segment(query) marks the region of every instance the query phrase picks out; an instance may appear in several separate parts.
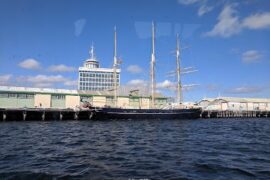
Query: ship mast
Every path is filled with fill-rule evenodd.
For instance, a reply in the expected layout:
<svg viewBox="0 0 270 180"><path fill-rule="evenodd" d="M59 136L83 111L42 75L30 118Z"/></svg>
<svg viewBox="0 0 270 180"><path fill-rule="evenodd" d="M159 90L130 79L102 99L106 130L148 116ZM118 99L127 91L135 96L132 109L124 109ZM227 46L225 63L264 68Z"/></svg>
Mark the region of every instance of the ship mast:
<svg viewBox="0 0 270 180"><path fill-rule="evenodd" d="M156 64L155 55L155 26L153 21L152 24L152 47L151 60L150 65L151 65L150 69L151 83L151 108L155 108L155 91L156 87L155 76L155 62Z"/></svg>
<svg viewBox="0 0 270 180"><path fill-rule="evenodd" d="M177 102L178 104L183 102L181 101L183 100L182 97L183 97L182 94L181 76L179 75L181 74L180 69L180 47L179 36L177 33L176 46L176 63L177 67L176 71L177 75Z"/></svg>
<svg viewBox="0 0 270 180"><path fill-rule="evenodd" d="M113 74L114 90L114 107L118 106L117 105L117 70L116 72L117 68L117 38L116 25L114 28L114 57L113 70Z"/></svg>

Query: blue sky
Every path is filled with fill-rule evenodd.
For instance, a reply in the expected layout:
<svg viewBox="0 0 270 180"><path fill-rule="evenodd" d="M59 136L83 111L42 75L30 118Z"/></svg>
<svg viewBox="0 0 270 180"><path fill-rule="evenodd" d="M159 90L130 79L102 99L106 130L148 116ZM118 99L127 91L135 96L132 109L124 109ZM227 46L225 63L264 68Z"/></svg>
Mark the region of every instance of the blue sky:
<svg viewBox="0 0 270 180"><path fill-rule="evenodd" d="M209 0L93 0L47 0L0 0L0 85L9 85L76 89L78 74L77 70L89 56L88 52L93 41L96 51L96 55L100 62L102 67L111 67L113 62L113 27L117 25L118 39L118 56L123 60L121 78L121 85L127 84L137 86L141 86L149 81L149 67L151 48L151 22L155 20L157 39L156 38L157 80L159 90L170 96L174 95L173 89L175 78L166 76L168 72L174 70L176 65L174 53L176 33L179 33L182 47L186 47L181 53L181 67L195 67L199 71L188 74L183 74L182 79L184 85L197 84L191 87L187 86L184 90L184 97L186 101L194 101L205 97L228 96L251 97L270 97L270 55L269 51L270 43L270 0L217 1Z"/></svg>

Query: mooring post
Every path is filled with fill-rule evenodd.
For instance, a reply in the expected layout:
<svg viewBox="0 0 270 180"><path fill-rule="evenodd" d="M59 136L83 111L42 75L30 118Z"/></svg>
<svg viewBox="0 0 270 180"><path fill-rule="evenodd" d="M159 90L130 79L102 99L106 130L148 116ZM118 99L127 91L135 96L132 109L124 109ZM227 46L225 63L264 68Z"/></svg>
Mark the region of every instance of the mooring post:
<svg viewBox="0 0 270 180"><path fill-rule="evenodd" d="M74 114L74 120L78 120L78 113L76 111Z"/></svg>
<svg viewBox="0 0 270 180"><path fill-rule="evenodd" d="M26 119L27 113L26 111L23 111L23 121L27 120Z"/></svg>
<svg viewBox="0 0 270 180"><path fill-rule="evenodd" d="M61 111L60 113L60 120L64 119L63 118L63 115Z"/></svg>
<svg viewBox="0 0 270 180"><path fill-rule="evenodd" d="M43 111L42 115L42 119L44 122L45 118L45 111Z"/></svg>
<svg viewBox="0 0 270 180"><path fill-rule="evenodd" d="M3 112L3 121L6 121L6 117L7 117L5 112Z"/></svg>
<svg viewBox="0 0 270 180"><path fill-rule="evenodd" d="M89 113L89 120L91 120L93 116L93 112L91 110ZM201 113L200 116L201 118Z"/></svg>

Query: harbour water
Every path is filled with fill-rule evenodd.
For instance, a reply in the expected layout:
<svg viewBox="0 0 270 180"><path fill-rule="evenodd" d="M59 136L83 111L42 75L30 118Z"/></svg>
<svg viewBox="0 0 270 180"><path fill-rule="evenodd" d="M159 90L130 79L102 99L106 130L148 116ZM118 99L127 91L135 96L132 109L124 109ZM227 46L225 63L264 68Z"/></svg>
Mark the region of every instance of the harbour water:
<svg viewBox="0 0 270 180"><path fill-rule="evenodd" d="M69 179L182 179L270 179L270 118L257 119L246 119L210 119L188 120L170 120L106 121L66 121L0 122L0 179Z"/></svg>

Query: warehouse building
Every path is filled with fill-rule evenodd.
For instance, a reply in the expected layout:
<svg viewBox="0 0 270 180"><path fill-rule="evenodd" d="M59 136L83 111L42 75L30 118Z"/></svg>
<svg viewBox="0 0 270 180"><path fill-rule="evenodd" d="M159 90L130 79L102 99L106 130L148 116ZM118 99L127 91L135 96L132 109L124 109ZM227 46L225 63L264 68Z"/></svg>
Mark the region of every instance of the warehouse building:
<svg viewBox="0 0 270 180"><path fill-rule="evenodd" d="M109 91L88 91L59 89L41 88L16 87L6 86L0 86L0 108L72 108L81 107L85 103L89 103L93 106L97 107L112 106L114 105L114 101L113 92ZM119 95L117 98L117 107L126 108L149 108L150 104L150 97L143 93L133 94L120 88L118 93ZM157 108L164 108L167 104L167 98L161 95L162 94L157 94L155 103Z"/></svg>
<svg viewBox="0 0 270 180"><path fill-rule="evenodd" d="M198 104L200 106L204 109L207 110L220 110L224 111L228 110L233 111L269 111L270 109L270 98L246 98L228 97L220 97L216 98L206 98L200 101Z"/></svg>

